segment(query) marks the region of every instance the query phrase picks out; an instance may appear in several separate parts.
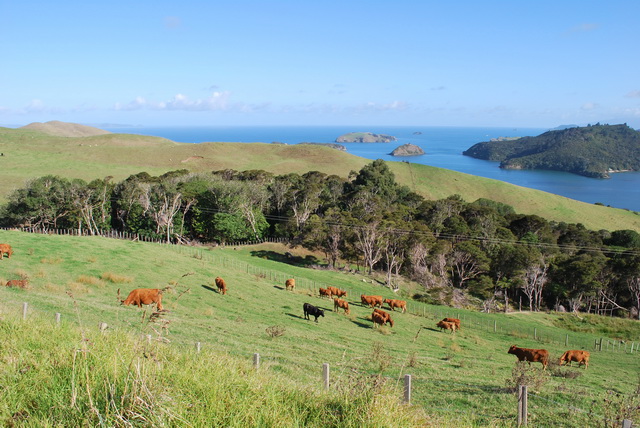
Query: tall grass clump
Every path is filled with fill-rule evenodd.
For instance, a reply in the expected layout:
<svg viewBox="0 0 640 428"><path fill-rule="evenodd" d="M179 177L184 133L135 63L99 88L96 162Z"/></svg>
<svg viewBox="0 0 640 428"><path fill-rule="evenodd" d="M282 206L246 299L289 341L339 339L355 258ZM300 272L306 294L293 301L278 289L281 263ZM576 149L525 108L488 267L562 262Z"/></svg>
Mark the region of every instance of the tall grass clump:
<svg viewBox="0 0 640 428"><path fill-rule="evenodd" d="M322 392L318 386L303 385L252 367L250 363L217 351L203 352L172 346L117 330L102 333L96 328L82 328L64 324L58 327L54 322L33 316L25 321L2 314L0 318L0 382L0 426L195 426L243 427L252 426L286 427L335 427L426 426L428 421L419 408L403 405L399 400L398 391L365 377L351 377L329 392Z"/></svg>

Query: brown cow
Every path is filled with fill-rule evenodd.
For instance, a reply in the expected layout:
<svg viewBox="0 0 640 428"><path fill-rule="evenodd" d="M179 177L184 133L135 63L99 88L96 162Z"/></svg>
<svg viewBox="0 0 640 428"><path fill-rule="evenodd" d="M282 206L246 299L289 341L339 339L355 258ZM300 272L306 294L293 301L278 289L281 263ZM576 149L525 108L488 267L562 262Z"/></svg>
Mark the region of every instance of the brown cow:
<svg viewBox="0 0 640 428"><path fill-rule="evenodd" d="M220 277L216 277L215 279L215 283L218 289L219 293L220 293L223 295L225 295L227 291L227 289L226 282Z"/></svg>
<svg viewBox="0 0 640 428"><path fill-rule="evenodd" d="M383 301L383 300L382 296L374 296L376 295L369 296L362 294L361 297L361 301L363 304L373 308L373 307L377 306L382 307Z"/></svg>
<svg viewBox="0 0 640 428"><path fill-rule="evenodd" d="M158 289L143 288L139 288L131 291L128 296L125 300L121 300L121 305L125 305L127 306L131 304L136 305L140 308L144 305L150 305L156 303L158 311L164 311L161 303L162 297L162 290ZM120 289L118 289L118 297L120 294Z"/></svg>
<svg viewBox="0 0 640 428"><path fill-rule="evenodd" d="M460 330L460 320L455 318L443 318L442 322L443 321L445 322L454 323L456 326L456 330Z"/></svg>
<svg viewBox="0 0 640 428"><path fill-rule="evenodd" d="M0 259L2 259L5 252L7 254L7 258L10 258L13 253L13 251L10 245L8 244L3 244L0 244Z"/></svg>
<svg viewBox="0 0 640 428"><path fill-rule="evenodd" d="M347 295L347 292L336 287L331 286L326 288L334 295L339 297L343 297Z"/></svg>
<svg viewBox="0 0 640 428"><path fill-rule="evenodd" d="M371 316L374 329L376 326L376 324L383 325L387 322L392 328L394 324L394 323L389 314L385 312L380 310L374 309L374 311Z"/></svg>
<svg viewBox="0 0 640 428"><path fill-rule="evenodd" d="M15 287L24 288L24 289L28 288L28 279L25 279L21 280L11 280L7 281L6 286L9 287Z"/></svg>
<svg viewBox="0 0 640 428"><path fill-rule="evenodd" d="M507 353L516 355L519 361L526 361L530 364L532 362L539 362L543 365L543 369L546 370L548 364L549 356L549 352L545 349L538 349L520 348L513 344L509 349Z"/></svg>
<svg viewBox="0 0 640 428"><path fill-rule="evenodd" d="M435 325L441 329L441 331L447 330L451 330L452 334L453 332L454 334L457 329L456 323L444 321L440 321Z"/></svg>
<svg viewBox="0 0 640 428"><path fill-rule="evenodd" d="M332 295L331 291L327 289L321 288L319 288L319 294L321 298L326 296L327 297L330 299L331 299Z"/></svg>
<svg viewBox="0 0 640 428"><path fill-rule="evenodd" d="M292 279L287 279L285 283L286 290L290 290L293 291L295 287L295 279L291 278Z"/></svg>
<svg viewBox="0 0 640 428"><path fill-rule="evenodd" d="M393 299L384 299L384 303L388 304L388 305L392 311L395 311L395 308L399 308L402 309L402 313L406 312L406 301Z"/></svg>
<svg viewBox="0 0 640 428"><path fill-rule="evenodd" d="M339 308L340 308L344 309L346 315L350 314L350 311L348 302L344 300L338 298L334 298L334 311L337 312Z"/></svg>
<svg viewBox="0 0 640 428"><path fill-rule="evenodd" d="M587 370L590 356L590 354L588 351L578 350L568 350L560 358L558 364L562 366L565 361L570 366L572 361L578 362L578 367L583 364L585 365L585 369Z"/></svg>

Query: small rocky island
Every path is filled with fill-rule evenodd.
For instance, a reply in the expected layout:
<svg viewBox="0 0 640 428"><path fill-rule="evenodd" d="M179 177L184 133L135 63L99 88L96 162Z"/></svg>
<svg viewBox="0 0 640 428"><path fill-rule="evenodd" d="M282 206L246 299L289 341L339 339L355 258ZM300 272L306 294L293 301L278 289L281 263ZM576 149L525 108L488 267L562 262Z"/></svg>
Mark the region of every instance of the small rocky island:
<svg viewBox="0 0 640 428"><path fill-rule="evenodd" d="M405 144L398 147L390 153L390 155L403 157L406 156L416 156L425 154L424 150L418 146L411 144Z"/></svg>
<svg viewBox="0 0 640 428"><path fill-rule="evenodd" d="M369 132L352 132L350 133L344 134L337 138L336 141L338 143L348 143L352 142L365 143L386 143L398 140L396 137L384 134L377 134Z"/></svg>

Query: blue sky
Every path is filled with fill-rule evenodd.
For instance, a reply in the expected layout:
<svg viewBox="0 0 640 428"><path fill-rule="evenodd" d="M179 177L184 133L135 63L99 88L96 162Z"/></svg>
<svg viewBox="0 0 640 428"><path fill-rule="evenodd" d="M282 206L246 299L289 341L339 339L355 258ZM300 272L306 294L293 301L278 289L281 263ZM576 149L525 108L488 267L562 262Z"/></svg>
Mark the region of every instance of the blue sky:
<svg viewBox="0 0 640 428"><path fill-rule="evenodd" d="M379 125L552 127L563 124L626 123L640 129L640 33L638 1L519 1L342 0L304 1L170 1L154 0L66 1L0 0L0 124L12 126L54 120L91 124L182 125Z"/></svg>

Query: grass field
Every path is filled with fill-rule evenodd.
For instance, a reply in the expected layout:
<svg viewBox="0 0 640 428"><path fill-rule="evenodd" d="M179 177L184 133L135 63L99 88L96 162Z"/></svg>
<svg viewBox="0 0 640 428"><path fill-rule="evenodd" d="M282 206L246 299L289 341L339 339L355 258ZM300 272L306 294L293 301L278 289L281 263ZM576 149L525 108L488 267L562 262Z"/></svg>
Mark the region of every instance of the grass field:
<svg viewBox="0 0 640 428"><path fill-rule="evenodd" d="M352 170L360 170L369 160L323 146L231 143L205 143L199 144L177 143L161 138L137 135L117 134L70 138L48 135L34 130L0 128L0 165L3 171L3 178L0 182L0 202L4 202L11 191L23 187L28 179L50 174L87 180L111 176L118 181L142 171L158 176L170 170L185 169L198 172L228 169L242 170L261 169L277 174L293 172L302 174L311 170L347 177ZM438 199L459 193L468 203L482 197L512 205L518 213L539 215L550 220L582 224L591 229L619 230L628 229L640 231L640 215L629 211L580 202L563 197L498 181L425 165L396 162L388 162L398 181L427 198Z"/></svg>
<svg viewBox="0 0 640 428"><path fill-rule="evenodd" d="M136 339L152 335L155 346L193 354L196 342L200 342L202 351L249 362L255 352L261 355L261 368L287 384L303 389L322 390L322 363L330 363L332 385L368 385L380 378L401 398L403 375L413 375L413 404L426 412L433 426L514 426L517 400L509 388L517 376L529 376L531 385L529 422L536 426L603 426L625 412L629 400L637 406L640 383L640 352L630 353L630 344L640 342L640 324L633 320L617 320L620 325L608 324L601 330L593 327L591 318L569 322L566 315L534 313L487 314L410 302L410 313L394 313L395 328L373 329L368 318L372 310L359 304L360 293L397 297L365 275L307 268L283 262L285 250L302 257L309 255L277 244L232 248L193 248L92 237L39 235L0 230L0 242L10 242L16 253L0 261L0 280L29 276L30 290L0 288L0 308L2 317L20 317L23 302L28 302L28 316L52 323L55 312L61 313L62 324L80 325L86 330L96 332L100 322L108 323L107 335L125 334ZM593 353L589 369L552 365L544 375L538 366L516 373L515 356L505 353L510 345L548 349L554 361L567 349L586 348ZM162 301L168 312L155 322L142 321L143 310L118 305L117 290L124 294L136 287L168 288ZM315 297L315 287L333 285L347 290L352 314L334 313L331 302ZM462 318L463 329L454 335L438 331L434 324L444 315ZM302 305L305 301L327 309L317 323L303 319ZM221 275L228 284L228 295L222 296L215 291L214 278ZM593 352L593 343L604 335L604 340L619 344ZM298 283L295 292L284 291L284 278L295 277ZM405 284L398 298L404 298L415 285ZM564 345L568 333L569 346Z"/></svg>

